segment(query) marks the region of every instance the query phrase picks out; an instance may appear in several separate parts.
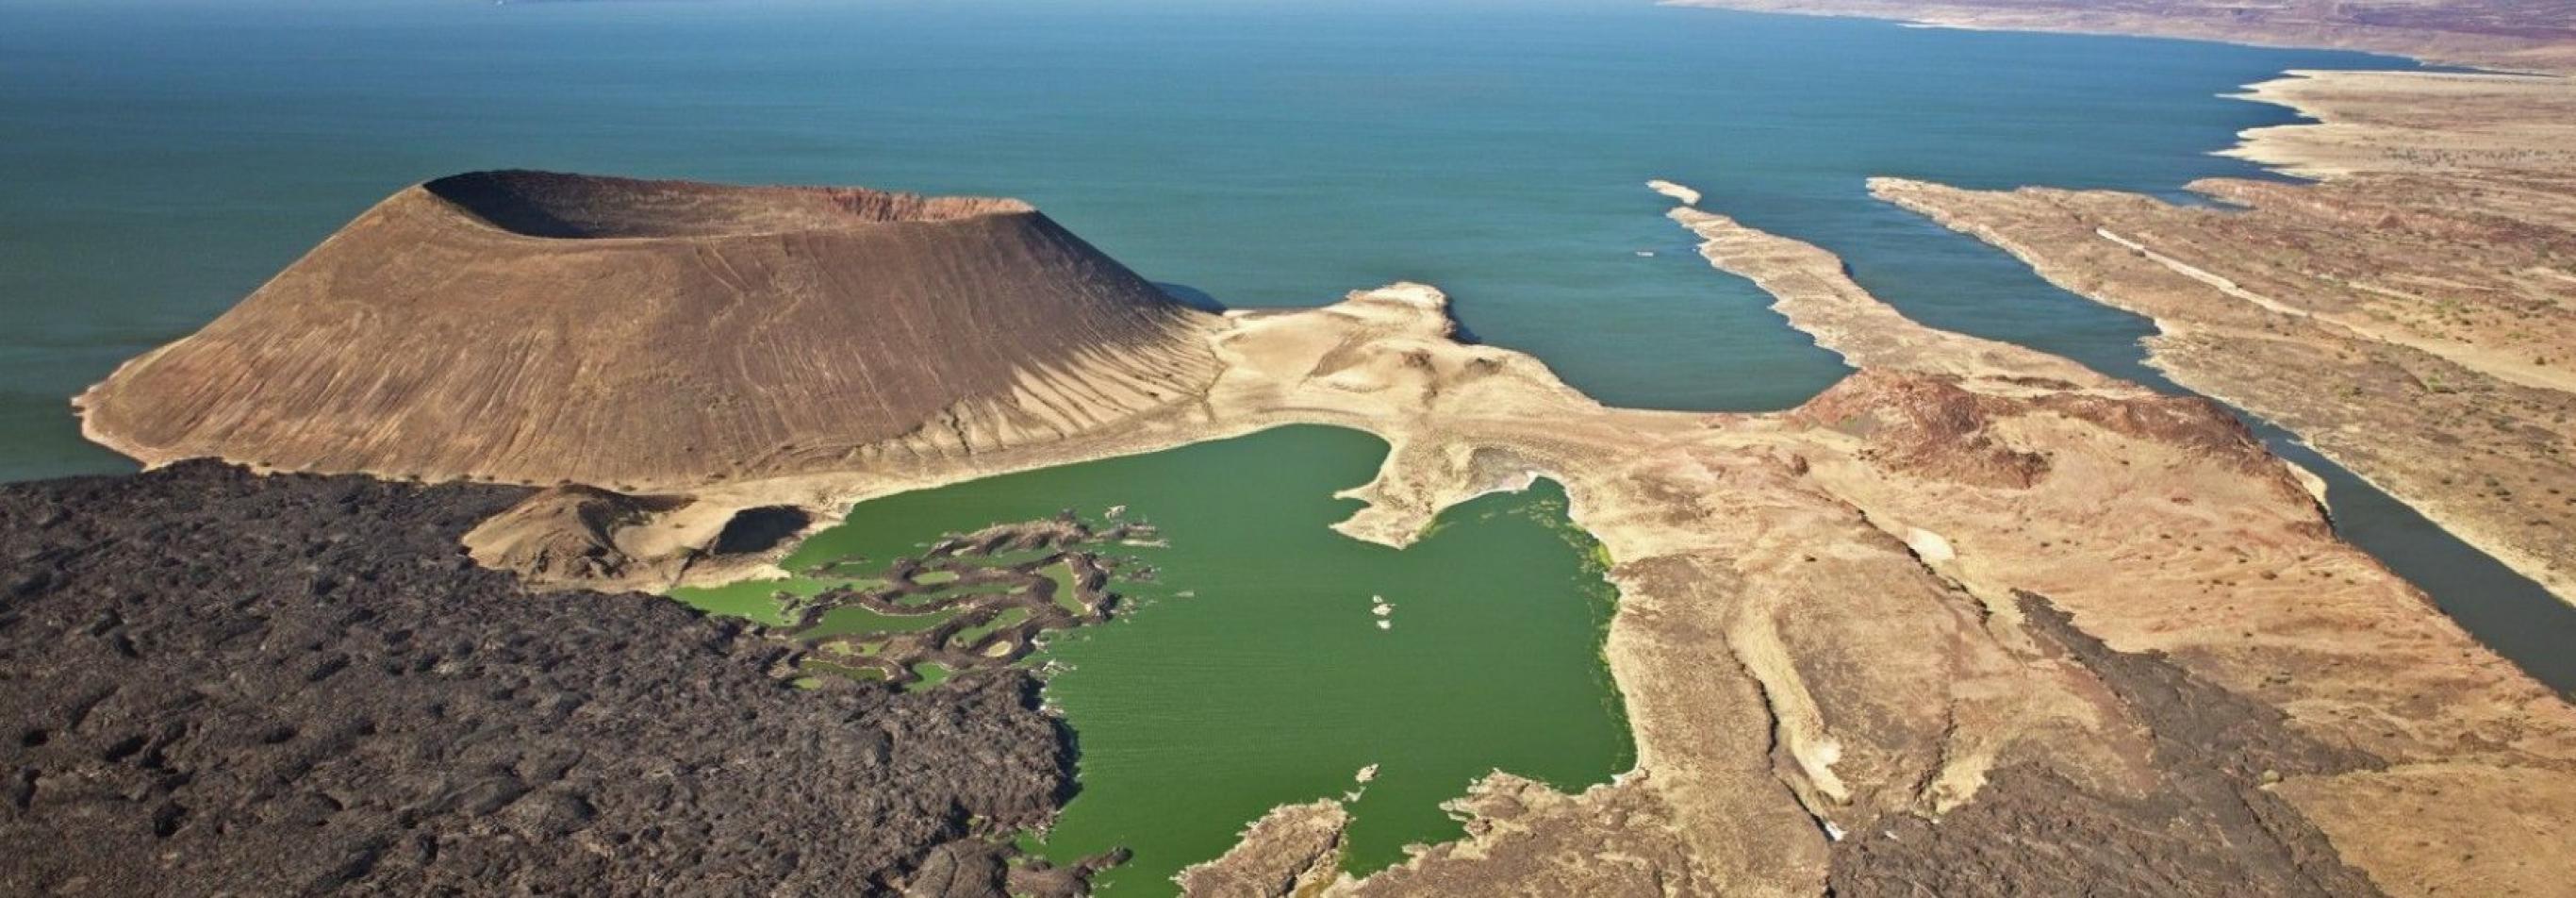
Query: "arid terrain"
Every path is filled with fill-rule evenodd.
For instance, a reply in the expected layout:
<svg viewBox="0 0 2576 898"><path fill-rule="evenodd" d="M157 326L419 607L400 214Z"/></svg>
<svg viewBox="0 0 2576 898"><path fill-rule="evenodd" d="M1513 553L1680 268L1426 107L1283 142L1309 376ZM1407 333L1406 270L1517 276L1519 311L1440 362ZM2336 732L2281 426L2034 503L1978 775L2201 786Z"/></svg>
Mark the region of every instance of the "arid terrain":
<svg viewBox="0 0 2576 898"><path fill-rule="evenodd" d="M2563 0L2217 0L1664 0L1667 4L1797 14L1882 18L1961 28L2164 36L2277 46L2353 49L2410 56L2448 63L2518 70L2560 70L2576 66L2576 9Z"/></svg>
<svg viewBox="0 0 2576 898"><path fill-rule="evenodd" d="M1653 179L1631 200L1689 236L1708 267L1651 262L1658 276L1742 278L1851 369L1797 406L1767 413L1672 412L1606 406L1561 380L1540 358L1471 338L1431 283L1395 282L1304 309L1213 309L1152 283L1020 200L507 171L440 177L396 192L355 218L198 332L133 357L77 399L83 435L145 464L143 474L0 485L0 894L902 894L919 898L1073 897L1120 849L1060 865L1022 853L1071 800L1085 738L1047 700L1042 636L1118 623L1121 579L1147 574L1109 546L1164 537L1109 511L908 539L820 561L787 547L825 522L898 491L1225 439L1278 426L1344 427L1382 439L1386 456L1340 492L1342 536L1400 549L1448 510L1492 492L1559 484L1617 592L1597 634L1634 765L1583 789L1518 769L1451 781L1462 836L1365 873L1345 869L1375 822L1340 779L1240 822L1229 849L1175 878L1191 896L2576 896L2576 681L2560 666L2518 667L2344 537L2321 477L2276 457L2247 421L2286 429L2432 521L2576 604L2576 2L2570 0L1667 0L1674 5L1874 17L1937 27L2131 34L2396 53L2485 72L2304 72L2246 86L2243 98L2314 119L2211 148L2287 176L2191 185L2208 203L2043 185L1975 191L1921 180L1871 179L1865 189L2008 255L2066 290L2153 321L2146 361L2191 393L2138 385L2025 346L1943 331L1908 319L1818 246L1743 224L1721 193ZM433 50L465 112L384 101L397 47L289 28L302 43L203 30L224 55L128 56L114 79L77 54L40 62L12 116L144 147L33 141L64 184L20 229L71 273L184 229L190 205L283 189L304 179L201 178L221 144L327 135L328 154L225 156L227 167L329 167L343 185L411 177L421 159L637 159L660 171L848 171L910 147L1002 147L870 170L890 183L946 184L1096 166L1143 133L1157 152L1239 149L1260 136L1236 84L1211 78L1170 96L1132 91L1160 55L1073 31L978 55L770 22L743 55L696 53L725 14L516 58L507 33L384 27ZM1563 124L1482 107L1485 92L1568 72L1619 71L1598 58L1460 69L1457 48L1379 44L1435 64L1269 84L1357 94L1389 117L1338 142L1362 174L1440 181L1451 197L1564 197L1522 189L1581 167L1530 159L1446 184L1476 167L1411 137L1408 104L1440 103L1490 135ZM1285 238L1197 209L1192 172L1235 171L1238 197L1324 189L1256 152L1221 155L1229 168L1100 172L1126 227L1209 225L1207 253ZM794 588L728 593L779 626L708 617L656 592L794 574ZM673 104L566 116L563 96L527 88L566 83L604 106L669 91L668 66L702 65ZM1673 134L1584 130L1570 149L1708 150ZM1237 145L1166 140L1122 111L1242 129ZM481 101L524 90L542 122L485 133ZM118 49L188 50L198 31L97 28ZM1119 106L1088 106L1064 63L1097 53ZM137 346L79 322L17 348ZM242 59L299 59L198 94L179 90ZM1645 179L1653 159L1599 152L1607 177ZM1348 107L1280 105L1279 122L1312 125ZM194 307L147 300L102 316L163 316ZM1665 9L1716 30L1753 18ZM814 94L776 89L841 61ZM1561 49L1587 34L1550 27L1531 46Z"/></svg>
<svg viewBox="0 0 2576 898"><path fill-rule="evenodd" d="M1035 684L1018 671L962 676L941 691L901 694L844 681L813 691L789 688L777 670L797 653L743 624L708 620L658 596L571 591L531 595L508 575L474 566L457 549L464 529L522 497L525 489L461 484L421 487L356 477L260 476L209 461L139 475L0 486L0 889L10 895L643 894L686 882L698 894L887 892L936 868L959 883L1002 881L990 840L1047 819L1071 788L1071 737L1038 707ZM1030 871L1014 886L1045 892L1046 879Z"/></svg>
<svg viewBox="0 0 2576 898"><path fill-rule="evenodd" d="M268 470L376 472L382 476L545 485L571 481L624 490L692 488L716 480L871 466L1095 430L1171 402L1204 379L1209 365L1197 332L1208 320L1018 201L849 190L739 187L523 172L483 172L430 181L382 201L199 333L130 362L78 400L90 438L151 464L205 455Z"/></svg>
<svg viewBox="0 0 2576 898"><path fill-rule="evenodd" d="M1366 504L1336 528L1352 537L1403 546L1454 503L1546 476L1565 485L1575 522L1601 541L1621 595L1604 650L1633 730L1638 763L1612 783L1570 795L1501 771L1459 797L1470 835L1358 880L1331 868L1341 815L1329 802L1282 809L1218 863L1186 875L1207 894L1283 894L1301 885L1333 894L1840 895L1917 894L2307 895L2568 894L2563 847L2576 832L2576 707L2466 636L2413 588L2337 537L2310 484L2212 401L2155 394L2036 351L1922 328L1852 283L1832 254L1682 203L1670 216L1699 237L1707 260L1772 292L1782 314L1858 370L1800 408L1777 414L1702 414L1611 409L1573 390L1525 353L1460 342L1446 295L1425 284L1393 284L1314 309L1236 311L1192 322L1176 355L1208 360L1159 388L1172 398L1111 428L1070 431L1053 440L966 442L951 452L872 457L840 469L710 482L679 495L613 504L617 513L507 515L517 545L613 544L643 563L718 543L738 512L798 508L822 518L870 496L1008 471L1141 452L1295 423L1351 427L1384 437L1391 449L1376 478L1343 494ZM784 400L756 390L730 401L755 407ZM745 574L738 565L695 568L696 578ZM560 544L539 538L546 521L571 531ZM705 471L741 470L739 459L707 458ZM559 489L525 501L561 505Z"/></svg>
<svg viewBox="0 0 2576 898"><path fill-rule="evenodd" d="M2327 179L2315 185L2213 179L2192 186L2228 206L2182 206L2128 194L2058 190L1970 191L1890 178L1871 183L1875 195L2002 248L2065 288L2156 320L2150 360L2180 383L2270 419L2564 598L2576 602L2576 81L2556 77L2310 72L2256 87L2252 96L2301 108L2325 123L2257 130L2237 153Z"/></svg>
<svg viewBox="0 0 2576 898"><path fill-rule="evenodd" d="M2228 154L2319 181L2312 184L2214 178L2189 185L2217 203L2180 205L2134 194L2031 188L1977 192L1890 177L1871 181L1872 194L2009 252L2063 288L2155 320L2149 361L2183 385L2269 419L2560 597L2576 603L2576 77L2576 6L2561 1L2223 4L2146 0L2105 4L2041 0L1936 3L1679 0L1683 5L1875 16L1971 26L2148 34L2302 46L2349 47L2528 72L2524 74L2339 71L2298 72L2250 87L2242 98L2289 107L2318 121L2249 131Z"/></svg>

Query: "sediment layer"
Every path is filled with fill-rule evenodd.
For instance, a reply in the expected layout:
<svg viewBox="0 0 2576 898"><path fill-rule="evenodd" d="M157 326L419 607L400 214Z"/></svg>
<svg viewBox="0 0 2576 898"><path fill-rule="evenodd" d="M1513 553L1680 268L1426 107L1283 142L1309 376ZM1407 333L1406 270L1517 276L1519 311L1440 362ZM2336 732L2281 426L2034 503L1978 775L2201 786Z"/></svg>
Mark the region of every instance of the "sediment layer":
<svg viewBox="0 0 2576 898"><path fill-rule="evenodd" d="M1210 321L1018 201L928 197L850 189L741 187L521 172L455 175L405 190L375 206L200 332L130 362L77 400L91 438L148 464L211 456L265 469L540 484L571 481L623 489L689 489L715 482L965 454L1115 426L1189 402L1211 371L1200 332Z"/></svg>

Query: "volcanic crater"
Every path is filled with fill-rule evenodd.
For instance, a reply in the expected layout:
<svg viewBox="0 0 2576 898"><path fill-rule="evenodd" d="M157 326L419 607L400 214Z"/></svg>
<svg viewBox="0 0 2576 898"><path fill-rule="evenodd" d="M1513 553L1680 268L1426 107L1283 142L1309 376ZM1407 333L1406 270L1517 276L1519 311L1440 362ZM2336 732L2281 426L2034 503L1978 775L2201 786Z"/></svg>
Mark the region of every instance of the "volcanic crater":
<svg viewBox="0 0 2576 898"><path fill-rule="evenodd" d="M506 171L458 175L407 188L370 209L200 332L130 362L76 400L91 438L152 465L211 456L263 469L540 484L573 481L631 488L688 488L718 481L870 466L894 467L1090 433L1185 405L1217 369L1202 335L1216 317L1186 306L1019 200L929 196L851 188L757 187Z"/></svg>

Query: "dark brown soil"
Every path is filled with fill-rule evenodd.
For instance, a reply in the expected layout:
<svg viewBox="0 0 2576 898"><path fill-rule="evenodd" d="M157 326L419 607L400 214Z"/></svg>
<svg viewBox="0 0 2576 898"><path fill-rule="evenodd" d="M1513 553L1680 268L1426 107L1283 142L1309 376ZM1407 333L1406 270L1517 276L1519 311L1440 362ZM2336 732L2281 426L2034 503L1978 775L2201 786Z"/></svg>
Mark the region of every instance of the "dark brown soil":
<svg viewBox="0 0 2576 898"><path fill-rule="evenodd" d="M652 596L524 592L509 576L472 566L457 546L462 531L526 494L515 488L395 485L361 478L264 477L193 461L147 475L0 486L0 894L303 894L351 888L375 893L780 894L894 893L937 847L1000 835L1047 820L1070 788L1068 734L1036 708L1033 683L1012 670L961 676L942 688L907 694L834 680L815 692L781 684L791 648Z"/></svg>

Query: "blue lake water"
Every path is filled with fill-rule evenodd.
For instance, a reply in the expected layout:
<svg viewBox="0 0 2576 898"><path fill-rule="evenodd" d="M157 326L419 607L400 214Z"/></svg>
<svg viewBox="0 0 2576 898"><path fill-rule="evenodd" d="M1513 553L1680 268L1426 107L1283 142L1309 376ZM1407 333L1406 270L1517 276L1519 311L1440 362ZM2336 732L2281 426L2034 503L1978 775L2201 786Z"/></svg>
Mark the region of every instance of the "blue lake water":
<svg viewBox="0 0 2576 898"><path fill-rule="evenodd" d="M2214 96L2288 68L2387 64L2369 57L2153 41L1910 29L1893 25L1599 3L1410 8L1233 6L1185 14L1036 2L895 5L781 2L488 4L416 0L351 5L295 2L70 4L39 0L0 13L0 317L0 479L116 468L115 458L79 442L63 400L132 354L195 329L373 201L408 183L478 167L526 167L753 182L833 183L1023 196L1147 276L1200 289L1231 305L1310 305L1402 277L1447 288L1478 338L1538 353L1576 385L1611 403L1689 409L1771 409L1796 403L1839 376L1841 367L1771 315L1757 290L1709 272L1640 181L1667 176L1708 190L1713 208L1841 251L1868 281L1931 318L1966 317L2037 345L2124 348L2134 333L2032 282L2011 262L1867 198L1862 178L1893 173L1975 186L2039 183L2171 192L2192 178L2254 170L2208 154L2241 128L2291 120L2284 110Z"/></svg>

